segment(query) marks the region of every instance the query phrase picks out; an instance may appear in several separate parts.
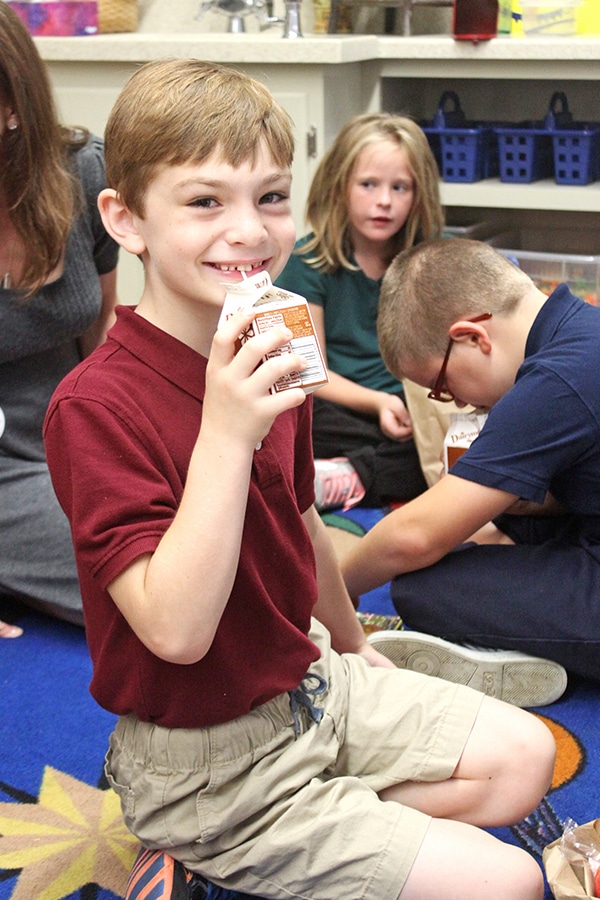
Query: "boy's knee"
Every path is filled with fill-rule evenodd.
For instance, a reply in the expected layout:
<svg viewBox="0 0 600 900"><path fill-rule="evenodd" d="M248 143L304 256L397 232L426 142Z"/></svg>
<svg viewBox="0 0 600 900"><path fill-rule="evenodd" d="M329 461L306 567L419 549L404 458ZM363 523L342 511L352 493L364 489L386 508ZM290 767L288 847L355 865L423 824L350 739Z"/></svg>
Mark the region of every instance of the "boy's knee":
<svg viewBox="0 0 600 900"><path fill-rule="evenodd" d="M552 779L556 756L556 745L554 737L550 730L540 718L534 714L528 714L526 721L526 725L521 733L515 739L519 745L515 752L515 756L520 766L527 766L535 778L536 782L540 783L543 794L547 791Z"/></svg>
<svg viewBox="0 0 600 900"><path fill-rule="evenodd" d="M508 879L506 897L516 900L542 900L544 893L544 883L542 871L535 859L524 850L516 847L508 847L510 858L510 866L506 869L503 877ZM510 854L510 850L515 852Z"/></svg>
<svg viewBox="0 0 600 900"><path fill-rule="evenodd" d="M522 719L518 733L513 733L506 750L513 775L519 786L516 814L521 818L529 814L540 802L551 786L556 756L556 745L552 733L542 720L533 714L525 714Z"/></svg>

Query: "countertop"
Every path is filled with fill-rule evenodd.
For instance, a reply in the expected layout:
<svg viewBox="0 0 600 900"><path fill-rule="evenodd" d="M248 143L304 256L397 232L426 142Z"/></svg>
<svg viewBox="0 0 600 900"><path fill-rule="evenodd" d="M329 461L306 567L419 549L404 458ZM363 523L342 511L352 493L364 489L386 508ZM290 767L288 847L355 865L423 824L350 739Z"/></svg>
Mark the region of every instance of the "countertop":
<svg viewBox="0 0 600 900"><path fill-rule="evenodd" d="M447 35L413 36L409 37L369 35L309 35L295 39L282 39L280 27L275 26L262 34L196 33L188 34L139 32L78 37L54 37L34 38L43 59L50 61L143 62L163 56L183 58L192 56L215 62L231 63L294 64L340 64L375 60L438 61L547 61L600 61L600 37L544 38L518 38L502 37L477 43L458 41Z"/></svg>

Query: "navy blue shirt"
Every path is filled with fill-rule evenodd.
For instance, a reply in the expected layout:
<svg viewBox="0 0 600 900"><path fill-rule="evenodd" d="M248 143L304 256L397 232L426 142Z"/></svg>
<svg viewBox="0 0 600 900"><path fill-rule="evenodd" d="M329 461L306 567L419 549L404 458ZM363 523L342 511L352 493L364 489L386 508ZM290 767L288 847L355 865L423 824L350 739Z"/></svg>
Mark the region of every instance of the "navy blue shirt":
<svg viewBox="0 0 600 900"><path fill-rule="evenodd" d="M581 518L582 535L594 543L600 543L600 310L576 298L563 283L551 295L542 307L531 328L526 345L525 358L518 371L514 386L492 409L479 436L451 469L452 474L480 484L512 493L526 500L542 503L548 491L570 512Z"/></svg>

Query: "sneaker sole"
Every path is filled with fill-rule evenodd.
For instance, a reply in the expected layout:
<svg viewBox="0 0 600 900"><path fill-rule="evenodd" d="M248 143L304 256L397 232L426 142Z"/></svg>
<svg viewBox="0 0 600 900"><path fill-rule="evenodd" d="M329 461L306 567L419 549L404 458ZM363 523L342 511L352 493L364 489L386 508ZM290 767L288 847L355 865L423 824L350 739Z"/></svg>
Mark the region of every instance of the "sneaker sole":
<svg viewBox="0 0 600 900"><path fill-rule="evenodd" d="M516 651L489 651L460 646L436 637L411 631L391 632L380 631L369 635L367 639L376 649L400 668L438 677L451 682L467 685L483 693L520 707L544 706L552 703L561 697L567 687L567 674L563 667L552 661L523 654Z"/></svg>

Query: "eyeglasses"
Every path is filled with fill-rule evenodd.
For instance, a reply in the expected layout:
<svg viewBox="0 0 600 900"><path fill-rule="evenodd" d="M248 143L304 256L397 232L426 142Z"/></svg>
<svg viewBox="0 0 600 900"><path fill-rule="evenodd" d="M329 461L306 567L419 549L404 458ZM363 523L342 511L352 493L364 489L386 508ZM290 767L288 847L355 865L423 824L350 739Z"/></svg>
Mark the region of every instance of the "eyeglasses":
<svg viewBox="0 0 600 900"><path fill-rule="evenodd" d="M450 338L444 358L443 362L433 388L427 395L428 398L445 403L450 402L455 399L453 394L444 385L447 367L452 347L454 342L453 338ZM465 320L474 323L490 319L493 315L490 313L487 313Z"/></svg>

